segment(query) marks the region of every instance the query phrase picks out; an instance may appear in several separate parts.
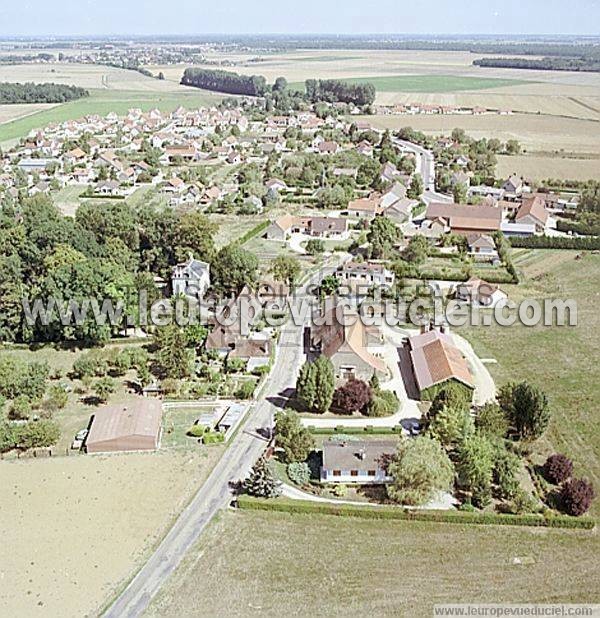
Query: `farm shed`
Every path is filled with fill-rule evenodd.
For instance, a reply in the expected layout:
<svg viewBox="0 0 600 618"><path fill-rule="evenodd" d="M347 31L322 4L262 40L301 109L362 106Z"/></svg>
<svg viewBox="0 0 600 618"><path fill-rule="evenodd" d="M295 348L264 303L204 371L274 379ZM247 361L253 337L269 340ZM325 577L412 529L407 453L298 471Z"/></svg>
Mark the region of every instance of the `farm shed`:
<svg viewBox="0 0 600 618"><path fill-rule="evenodd" d="M139 398L126 404L107 406L98 409L93 416L90 430L85 445L88 453L150 450L158 449L161 429L162 404L158 399Z"/></svg>

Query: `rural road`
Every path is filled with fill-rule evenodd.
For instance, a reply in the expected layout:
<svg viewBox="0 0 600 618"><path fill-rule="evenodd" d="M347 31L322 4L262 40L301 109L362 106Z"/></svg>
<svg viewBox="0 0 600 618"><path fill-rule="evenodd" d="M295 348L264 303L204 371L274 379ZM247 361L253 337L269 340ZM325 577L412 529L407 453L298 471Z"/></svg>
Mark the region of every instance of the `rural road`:
<svg viewBox="0 0 600 618"><path fill-rule="evenodd" d="M241 429L234 437L210 475L149 559L125 589L103 615L107 618L132 618L142 615L156 594L175 570L186 553L191 548L207 525L218 511L226 506L232 498L229 481L243 479L266 447L266 440L257 433L257 429L271 426L275 407L269 399L278 397L281 392L295 385L297 370L304 359L303 350L303 324L296 325L290 320L282 329L274 365L261 397L251 410ZM322 269L298 290L298 297L309 286L319 282L323 276L332 272L337 265L348 258L345 253L337 257L335 266Z"/></svg>
<svg viewBox="0 0 600 618"><path fill-rule="evenodd" d="M414 153L416 157L418 170L423 180L424 191L422 197L423 201L427 204L434 202L452 202L452 198L448 196L435 191L435 160L432 152L408 141L393 138L392 140L396 145Z"/></svg>

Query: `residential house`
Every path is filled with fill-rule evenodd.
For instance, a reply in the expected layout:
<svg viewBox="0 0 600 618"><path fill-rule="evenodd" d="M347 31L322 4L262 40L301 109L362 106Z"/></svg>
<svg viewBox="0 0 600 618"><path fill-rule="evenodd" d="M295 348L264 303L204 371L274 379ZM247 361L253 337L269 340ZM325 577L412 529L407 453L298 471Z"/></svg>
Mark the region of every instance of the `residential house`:
<svg viewBox="0 0 600 618"><path fill-rule="evenodd" d="M374 199L370 197L368 198L361 198L350 201L345 212L348 216L357 217L363 219L372 219L381 213L381 209L379 199Z"/></svg>
<svg viewBox="0 0 600 618"><path fill-rule="evenodd" d="M509 296L496 285L488 283L481 279L476 277L472 277L465 282L458 285L456 291L456 299L461 301L468 302L473 305L490 308L494 307L499 303L506 300Z"/></svg>
<svg viewBox="0 0 600 618"><path fill-rule="evenodd" d="M453 233L467 235L475 232L482 233L490 233L499 230L501 226L502 216L502 209L494 206L486 205L465 205L453 203L445 203L433 202L428 205L425 215L425 219L431 221L439 219L445 222Z"/></svg>
<svg viewBox="0 0 600 618"><path fill-rule="evenodd" d="M384 484L393 480L386 469L388 464L397 451L398 443L393 440L350 440L338 441L328 440L323 443L323 450L322 465L320 473L321 482L330 483Z"/></svg>
<svg viewBox="0 0 600 618"><path fill-rule="evenodd" d="M346 237L348 232L348 225L346 219L338 217L299 217L287 214L275 220L266 230L265 235L266 239L281 240L286 240L290 234L304 234L319 238L333 238L342 239Z"/></svg>
<svg viewBox="0 0 600 618"><path fill-rule="evenodd" d="M474 390L474 380L468 364L461 351L457 348L451 335L438 329L433 329L408 338L404 349L409 353L404 356L409 358L416 384L422 399L427 400L432 400L437 392L446 385L453 382L462 384L469 389Z"/></svg>
<svg viewBox="0 0 600 618"><path fill-rule="evenodd" d="M195 259L190 255L188 260L178 264L172 269L171 280L172 291L174 296L181 295L197 298L202 298L210 285L210 266L208 263Z"/></svg>
<svg viewBox="0 0 600 618"><path fill-rule="evenodd" d="M352 310L342 311L343 307L329 304L318 321L311 326L310 337L311 348L317 353L325 355L333 363L337 383L343 382L354 378L368 381L374 375L381 377L387 376L387 368L383 359L375 355L369 348L381 344L381 334L377 328L365 326L358 313Z"/></svg>
<svg viewBox="0 0 600 618"><path fill-rule="evenodd" d="M350 261L340 266L336 272L337 278L343 283L349 286L353 291L360 288L366 293L368 289L373 287L389 289L394 285L395 277L394 273L385 268L384 264L376 262L360 262Z"/></svg>
<svg viewBox="0 0 600 618"><path fill-rule="evenodd" d="M537 233L543 233L547 228L549 220L549 213L547 212L544 198L540 194L524 199L515 216L515 223L526 224L534 224Z"/></svg>
<svg viewBox="0 0 600 618"><path fill-rule="evenodd" d="M467 236L468 252L477 260L482 260L495 261L499 259L498 253L496 249L496 245L494 239L490 236L486 234L475 233Z"/></svg>

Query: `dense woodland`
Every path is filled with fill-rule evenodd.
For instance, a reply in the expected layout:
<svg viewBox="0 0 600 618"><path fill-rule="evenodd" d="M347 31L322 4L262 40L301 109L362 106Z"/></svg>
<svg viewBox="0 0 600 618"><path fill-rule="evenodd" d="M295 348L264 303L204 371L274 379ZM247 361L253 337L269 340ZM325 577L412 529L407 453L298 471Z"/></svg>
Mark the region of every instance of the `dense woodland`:
<svg viewBox="0 0 600 618"><path fill-rule="evenodd" d="M255 75L251 76L240 75L236 73L227 71L219 70L195 68L187 68L181 80L181 84L224 93L241 95L256 96L263 96L267 90L267 84L264 77Z"/></svg>
<svg viewBox="0 0 600 618"><path fill-rule="evenodd" d="M0 84L0 104L39 103L62 103L78 99L89 96L89 92L83 88L79 87L52 83L35 84L33 83L10 83L4 82Z"/></svg>
<svg viewBox="0 0 600 618"><path fill-rule="evenodd" d="M485 58L474 60L473 64L477 66L486 67L511 68L521 69L544 70L579 71L588 72L600 72L600 59L573 57L546 57L541 59L525 58L516 58L497 57L493 58Z"/></svg>
<svg viewBox="0 0 600 618"><path fill-rule="evenodd" d="M353 84L340 80L317 80L311 79L305 81L307 99L313 103L323 101L332 103L335 102L352 103L358 106L370 105L374 103L376 94L375 88L372 84L366 83Z"/></svg>

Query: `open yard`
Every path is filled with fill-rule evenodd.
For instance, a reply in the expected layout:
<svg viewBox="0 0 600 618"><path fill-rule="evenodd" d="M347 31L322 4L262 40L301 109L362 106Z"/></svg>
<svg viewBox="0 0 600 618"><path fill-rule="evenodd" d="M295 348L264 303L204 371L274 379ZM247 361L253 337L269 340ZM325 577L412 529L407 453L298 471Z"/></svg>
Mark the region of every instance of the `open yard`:
<svg viewBox="0 0 600 618"><path fill-rule="evenodd" d="M0 555L0 614L4 616L53 616L76 617L94 615L131 576L170 526L173 520L207 476L222 452L221 447L200 448L195 452L173 451L150 454L63 457L0 462L0 533L3 539Z"/></svg>
<svg viewBox="0 0 600 618"><path fill-rule="evenodd" d="M295 615L344 616L431 616L433 604L457 602L600 602L600 542L594 533L542 529L377 521L325 516L251 512L226 512L206 533L151 606L146 615L158 617L201 616L272 616Z"/></svg>
<svg viewBox="0 0 600 618"><path fill-rule="evenodd" d="M600 373L600 366L597 361L600 347L600 317L598 311L600 272L600 256L588 253L576 261L577 252L541 250L532 251L514 250L515 265L525 276L520 286L500 286L517 302L526 298L542 299L547 298L573 299L577 302L579 324L575 327L527 327L520 325L509 327L492 326L461 329L461 333L473 344L475 351L480 358L496 359L497 363L488 366L498 386L510 380L527 380L540 386L547 394L553 414L551 425L545 436L535 447L540 459L554 451L564 452L574 459L577 474L588 476L600 492L600 416L598 412ZM600 514L600 500L596 499L591 510L594 515Z"/></svg>

